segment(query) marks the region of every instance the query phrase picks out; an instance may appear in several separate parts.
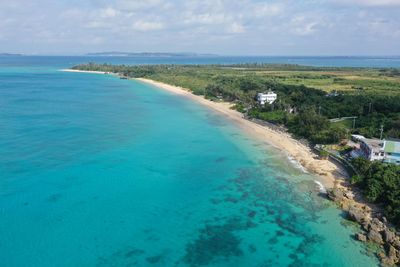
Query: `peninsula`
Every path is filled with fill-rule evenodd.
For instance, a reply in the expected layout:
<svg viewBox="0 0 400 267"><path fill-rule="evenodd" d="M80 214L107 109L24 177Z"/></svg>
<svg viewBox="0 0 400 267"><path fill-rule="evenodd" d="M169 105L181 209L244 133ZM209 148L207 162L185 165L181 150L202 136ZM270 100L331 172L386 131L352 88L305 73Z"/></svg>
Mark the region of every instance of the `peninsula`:
<svg viewBox="0 0 400 267"><path fill-rule="evenodd" d="M212 57L218 56L214 54L210 54L186 53L182 52L180 53L154 52L135 52L137 53L129 52L125 52L113 51L111 52L105 52L89 53L85 55L90 56L103 56L108 57L106 56L111 56L116 57L114 56L127 57L201 57L214 56Z"/></svg>
<svg viewBox="0 0 400 267"><path fill-rule="evenodd" d="M73 67L72 71L78 71L115 74L123 78L133 78L194 100L219 112L236 123L251 135L265 142L273 145L295 159L306 169L320 176L324 185L329 188L329 197L338 202L341 207L349 213L349 218L361 224L363 228L356 238L362 241L374 242L382 246L382 252L378 253L383 263L392 264L400 262L400 239L390 227L399 227L400 215L400 166L377 161L371 162L361 157L351 159L350 153L357 150L358 144L349 141L352 133L363 138L397 140L400 136L400 69L348 68L322 68L291 65L267 65L251 64L229 65L187 65L117 66L91 63ZM259 95L276 95L270 104L260 100ZM327 156L331 157L331 161L325 160Z"/></svg>

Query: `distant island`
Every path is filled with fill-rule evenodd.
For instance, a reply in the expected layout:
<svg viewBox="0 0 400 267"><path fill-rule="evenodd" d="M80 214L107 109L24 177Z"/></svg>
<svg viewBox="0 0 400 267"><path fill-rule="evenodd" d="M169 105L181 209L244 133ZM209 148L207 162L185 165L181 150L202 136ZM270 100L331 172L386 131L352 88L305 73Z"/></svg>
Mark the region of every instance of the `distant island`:
<svg viewBox="0 0 400 267"><path fill-rule="evenodd" d="M21 54L7 53L0 53L0 56L24 56Z"/></svg>
<svg viewBox="0 0 400 267"><path fill-rule="evenodd" d="M111 56L132 57L199 57L218 56L214 54L208 54L188 53L176 53L156 52L140 52L136 53L130 52L118 52L114 51L112 52L104 52L88 53L85 55L92 56Z"/></svg>

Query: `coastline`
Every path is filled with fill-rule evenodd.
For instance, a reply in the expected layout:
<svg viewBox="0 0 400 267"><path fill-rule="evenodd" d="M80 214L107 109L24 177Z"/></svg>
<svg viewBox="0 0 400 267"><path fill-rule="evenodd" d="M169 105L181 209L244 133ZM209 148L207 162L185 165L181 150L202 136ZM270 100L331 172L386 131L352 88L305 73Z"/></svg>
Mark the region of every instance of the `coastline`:
<svg viewBox="0 0 400 267"><path fill-rule="evenodd" d="M359 189L353 187L348 180L349 176L344 166L331 160L323 160L309 147L303 144L294 138L288 133L279 131L244 118L243 114L231 108L234 104L226 102L215 102L194 94L188 89L144 78L127 78L153 86L158 89L167 91L196 102L222 115L244 131L248 135L266 144L271 145L287 156L289 161L295 160L301 167L319 177L319 181L315 180L316 186L320 192L326 194L331 201L335 202L338 207L345 212L348 219L357 223L360 227L359 232L354 235L355 239L363 243L368 243L376 247L370 251L375 254L382 264L391 266L400 263L400 233L396 232L393 227L383 215L382 208L367 202L362 195ZM89 71L71 70L71 72L77 72L101 74L108 74L120 77L117 73L112 73Z"/></svg>
<svg viewBox="0 0 400 267"><path fill-rule="evenodd" d="M383 215L382 210L378 205L373 205L365 201L360 192L348 182L349 175L342 164L334 163L331 159L327 160L320 159L311 149L294 138L288 133L275 130L244 118L242 113L232 109L232 103L222 102L216 102L206 99L202 96L195 95L188 89L163 83L148 79L142 78L136 78L136 80L187 98L203 105L223 115L242 129L249 135L274 147L286 154L289 160L295 159L302 167L319 177L320 181L315 180L316 186L322 193L327 193L328 199L336 203L339 208L345 212L348 219L357 223L360 227L359 232L355 234L354 238L363 243L372 244L378 248L371 250L377 257L383 265L393 266L400 262L400 235L394 230L392 226Z"/></svg>
<svg viewBox="0 0 400 267"><path fill-rule="evenodd" d="M299 163L304 169L319 176L324 187L330 189L336 186L341 186L341 182L344 182L348 175L345 169L329 160L322 160L308 147L292 137L287 133L274 130L266 126L261 125L244 118L242 113L232 109L232 103L222 102L216 102L206 99L202 96L195 95L188 89L163 83L148 79L142 78L137 78L134 80L145 83L170 92L177 95L183 96L191 100L201 104L223 115L242 129L249 135L261 141L273 146L277 149L286 154L289 160L293 159Z"/></svg>
<svg viewBox="0 0 400 267"><path fill-rule="evenodd" d="M58 71L67 72L82 73L86 73L101 74L106 74L106 72L100 71L85 71L81 70L67 69L61 69Z"/></svg>
<svg viewBox="0 0 400 267"><path fill-rule="evenodd" d="M327 189L338 188L345 188L343 184L348 176L347 172L344 167L329 160L323 160L308 147L292 137L289 133L277 131L266 126L261 125L244 118L242 113L232 109L232 103L224 102L215 102L204 98L203 96L195 95L188 89L156 81L143 78L135 78L134 80L144 83L180 96L185 97L221 114L241 128L246 134L270 145L287 155L288 160L294 160L300 164L302 168L319 177L321 181L316 181L316 187L318 187L323 191L321 184ZM108 73L100 71L89 71L69 69L61 69L60 71L66 72L85 73L118 75L114 73Z"/></svg>
<svg viewBox="0 0 400 267"><path fill-rule="evenodd" d="M349 176L344 167L340 164L332 162L332 160L321 160L310 148L296 140L287 133L283 132L279 132L270 128L245 119L242 113L232 109L232 104L224 102L216 102L206 99L202 96L192 94L190 90L183 88L148 79L140 78L136 78L135 80L166 90L172 93L186 97L220 113L233 122L242 129L250 136L267 143L273 146L287 155L289 160L294 159L304 168L314 174L319 176L321 180L315 182L321 193L327 193L328 198L335 203L339 208L345 212L348 219L356 223L360 226L359 232L354 235L355 239L363 243L377 247L370 250L380 261L383 265L390 266L397 265L400 261L400 235L387 220L383 215L382 207L366 202L360 191L352 186L348 180Z"/></svg>

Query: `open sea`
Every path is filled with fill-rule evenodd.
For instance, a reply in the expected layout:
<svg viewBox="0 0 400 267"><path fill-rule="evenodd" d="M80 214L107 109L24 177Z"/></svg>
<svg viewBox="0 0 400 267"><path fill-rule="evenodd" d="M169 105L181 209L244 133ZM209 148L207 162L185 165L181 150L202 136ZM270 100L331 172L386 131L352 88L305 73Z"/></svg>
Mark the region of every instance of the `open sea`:
<svg viewBox="0 0 400 267"><path fill-rule="evenodd" d="M104 75L59 72L58 69L89 61L132 64L160 63L191 64L252 62L271 61L271 58L222 57L214 58L157 58L25 57L3 56L0 60L0 267L30 266L56 267L73 266L296 266L377 266L378 262L364 246L352 238L358 227L345 221L341 211L317 194L315 181L319 178L303 172L283 154L259 141L250 138L231 122L198 104L145 84ZM341 58L326 59L325 63L321 58L276 58L279 62L304 64L306 65L400 67L400 58L385 59Z"/></svg>

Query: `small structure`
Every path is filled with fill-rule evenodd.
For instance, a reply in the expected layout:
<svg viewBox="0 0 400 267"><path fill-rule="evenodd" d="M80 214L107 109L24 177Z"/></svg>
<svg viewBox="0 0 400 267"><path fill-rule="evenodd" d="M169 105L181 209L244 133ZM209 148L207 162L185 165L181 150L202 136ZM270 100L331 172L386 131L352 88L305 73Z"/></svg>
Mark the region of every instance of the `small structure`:
<svg viewBox="0 0 400 267"><path fill-rule="evenodd" d="M351 138L354 142L359 142L363 139L366 139L364 136L355 134L353 134L352 133Z"/></svg>
<svg viewBox="0 0 400 267"><path fill-rule="evenodd" d="M330 91L332 92L326 94L325 96L328 97L336 97L340 95L335 89L334 91Z"/></svg>
<svg viewBox="0 0 400 267"><path fill-rule="evenodd" d="M363 138L359 140L360 142L360 153L359 154L370 161L374 161L376 160L394 164L400 165L400 140L387 140L371 139Z"/></svg>
<svg viewBox="0 0 400 267"><path fill-rule="evenodd" d="M383 149L385 154L385 157L384 162L391 163L398 165L400 165L400 140L389 140L385 141Z"/></svg>
<svg viewBox="0 0 400 267"><path fill-rule="evenodd" d="M371 161L379 160L383 160L384 158L384 153L383 149L384 145L384 141L383 140L375 139L367 139L365 138L360 140L360 147L363 157Z"/></svg>
<svg viewBox="0 0 400 267"><path fill-rule="evenodd" d="M260 105L265 105L265 103L272 104L277 98L277 94L271 91L267 92L269 93L258 93L257 96L257 101L258 101Z"/></svg>

